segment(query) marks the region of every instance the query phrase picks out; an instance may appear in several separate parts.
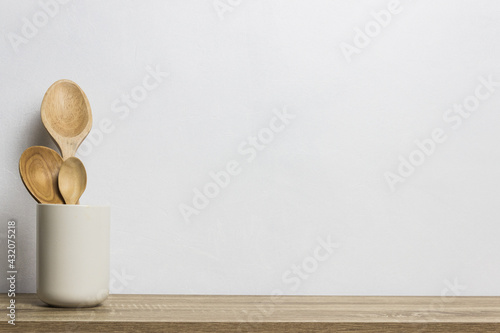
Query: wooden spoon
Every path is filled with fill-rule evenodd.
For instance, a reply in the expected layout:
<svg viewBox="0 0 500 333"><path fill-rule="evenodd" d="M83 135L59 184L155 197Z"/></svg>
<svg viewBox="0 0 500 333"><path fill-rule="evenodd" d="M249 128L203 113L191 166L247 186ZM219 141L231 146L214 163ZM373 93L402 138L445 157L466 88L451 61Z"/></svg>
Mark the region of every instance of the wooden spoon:
<svg viewBox="0 0 500 333"><path fill-rule="evenodd" d="M58 175L63 161L60 155L55 151L49 148L40 146L34 146L25 150L20 158L19 169L22 180L25 186L34 199L39 203L54 204L65 204L58 187Z"/></svg>
<svg viewBox="0 0 500 333"><path fill-rule="evenodd" d="M64 161L60 169L58 177L59 190L65 200L66 204L78 204L81 196L85 190L87 182L87 177L85 168L82 162L78 158L74 157L70 157Z"/></svg>
<svg viewBox="0 0 500 333"><path fill-rule="evenodd" d="M69 80L58 80L47 91L43 99L41 107L41 117L44 125L56 143L60 150L64 160L75 155L78 148L82 142L89 133L92 126L92 115L90 106L87 97L81 88L75 83Z"/></svg>

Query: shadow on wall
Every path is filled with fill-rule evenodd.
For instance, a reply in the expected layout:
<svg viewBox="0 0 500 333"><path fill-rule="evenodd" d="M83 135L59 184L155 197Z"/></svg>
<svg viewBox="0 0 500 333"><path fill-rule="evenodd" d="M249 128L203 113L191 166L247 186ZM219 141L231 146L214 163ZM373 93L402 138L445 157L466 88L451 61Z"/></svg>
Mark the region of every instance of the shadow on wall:
<svg viewBox="0 0 500 333"><path fill-rule="evenodd" d="M25 149L31 146L45 146L53 149L60 153L58 149L47 130L45 128L41 120L39 107L36 112L30 113L30 119L25 123L29 126L25 129L29 135L27 138L27 146L23 148ZM18 161L23 151L21 151L17 159Z"/></svg>
<svg viewBox="0 0 500 333"><path fill-rule="evenodd" d="M40 117L39 108L30 112L23 111L18 113L18 117L24 117L17 122L19 135L11 139L18 141L19 144L10 145L6 150L5 162L3 166L4 172L3 177L10 178L6 182L6 186L3 190L1 197L0 208L0 241L4 245L2 251L4 260L0 264L0 270L7 271L7 223L12 220L16 221L16 226L17 232L25 232L28 230L33 230L33 234L16 237L16 255L16 263L20 263L24 266L34 262L34 254L31 248L34 244L29 244L34 240L35 207L36 203L34 199L30 196L22 182L19 172L19 160L24 150L31 146L40 145L48 147L58 151L57 147L44 127ZM7 279L0 283L1 290L7 290ZM27 229L21 225L32 225Z"/></svg>
<svg viewBox="0 0 500 333"><path fill-rule="evenodd" d="M20 141L24 144L20 145L14 145L15 149L9 150L9 155L6 159L7 162L5 166L7 169L12 171L12 175L14 179L14 183L10 190L12 192L4 194L4 199L2 203L4 208L0 213L2 221L6 223L8 219L15 219L25 214L24 209L27 202L23 200L19 208L19 199L16 193L28 193L22 182L19 172L19 160L24 150L31 146L45 146L55 150L59 153L58 149L45 128L41 120L39 108L30 112L21 113L26 117L30 118L21 120L22 127L19 127L20 137ZM29 195L31 204L34 200Z"/></svg>

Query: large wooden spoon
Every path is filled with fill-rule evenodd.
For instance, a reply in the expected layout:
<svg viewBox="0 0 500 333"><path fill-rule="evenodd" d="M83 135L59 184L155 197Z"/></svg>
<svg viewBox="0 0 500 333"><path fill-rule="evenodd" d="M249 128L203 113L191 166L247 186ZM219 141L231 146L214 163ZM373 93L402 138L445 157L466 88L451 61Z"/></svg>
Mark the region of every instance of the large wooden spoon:
<svg viewBox="0 0 500 333"><path fill-rule="evenodd" d="M25 150L20 158L19 169L22 180L26 188L36 201L40 203L53 204L65 204L58 187L58 174L63 161L60 155L55 151L49 148L40 146L34 146Z"/></svg>
<svg viewBox="0 0 500 333"><path fill-rule="evenodd" d="M56 143L60 150L64 160L75 155L78 148L82 142L89 133L92 126L92 115L90 105L86 96L82 89L75 83L69 80L58 80L47 91L43 99L41 107L41 118L44 125Z"/></svg>
<svg viewBox="0 0 500 333"><path fill-rule="evenodd" d="M64 161L61 167L59 172L58 179L59 189L67 205L68 204L78 204L81 196L85 190L87 182L87 178L86 171L82 162L78 158L74 157L70 157Z"/></svg>

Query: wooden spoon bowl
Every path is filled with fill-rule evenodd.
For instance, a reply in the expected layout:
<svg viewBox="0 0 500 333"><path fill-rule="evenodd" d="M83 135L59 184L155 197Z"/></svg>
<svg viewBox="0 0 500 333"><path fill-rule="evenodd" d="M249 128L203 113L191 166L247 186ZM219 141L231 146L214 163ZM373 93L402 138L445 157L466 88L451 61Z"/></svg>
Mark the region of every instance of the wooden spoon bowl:
<svg viewBox="0 0 500 333"><path fill-rule="evenodd" d="M81 196L85 190L87 182L87 177L85 168L81 160L75 157L70 157L64 161L60 169L58 177L58 184L60 192L63 197L66 204L78 204Z"/></svg>
<svg viewBox="0 0 500 333"><path fill-rule="evenodd" d="M20 158L19 169L22 180L26 188L36 201L40 203L55 204L65 204L58 187L58 177L59 171L64 161L57 152L49 148L41 146L34 146L25 150Z"/></svg>
<svg viewBox="0 0 500 333"><path fill-rule="evenodd" d="M60 150L64 160L75 155L78 148L85 138L89 133L92 126L92 115L90 105L86 96L82 89L75 83L69 80L59 80L50 86L43 99L41 109L41 118L44 125L49 133L56 143Z"/></svg>

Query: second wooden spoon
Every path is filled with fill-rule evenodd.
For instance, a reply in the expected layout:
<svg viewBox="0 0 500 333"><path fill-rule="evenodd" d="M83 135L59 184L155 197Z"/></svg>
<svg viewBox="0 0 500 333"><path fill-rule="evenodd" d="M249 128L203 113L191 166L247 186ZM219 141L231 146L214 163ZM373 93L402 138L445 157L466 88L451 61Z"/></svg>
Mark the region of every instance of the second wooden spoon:
<svg viewBox="0 0 500 333"><path fill-rule="evenodd" d="M67 205L68 204L78 204L81 196L85 190L87 181L87 177L85 168L82 162L78 158L74 157L70 157L65 160L61 167L59 172L58 181L59 189Z"/></svg>
<svg viewBox="0 0 500 333"><path fill-rule="evenodd" d="M34 146L25 150L22 155L19 162L19 169L22 180L29 192L37 202L47 204L65 204L58 187L58 174L63 161L60 155L55 151L49 148L41 146Z"/></svg>

